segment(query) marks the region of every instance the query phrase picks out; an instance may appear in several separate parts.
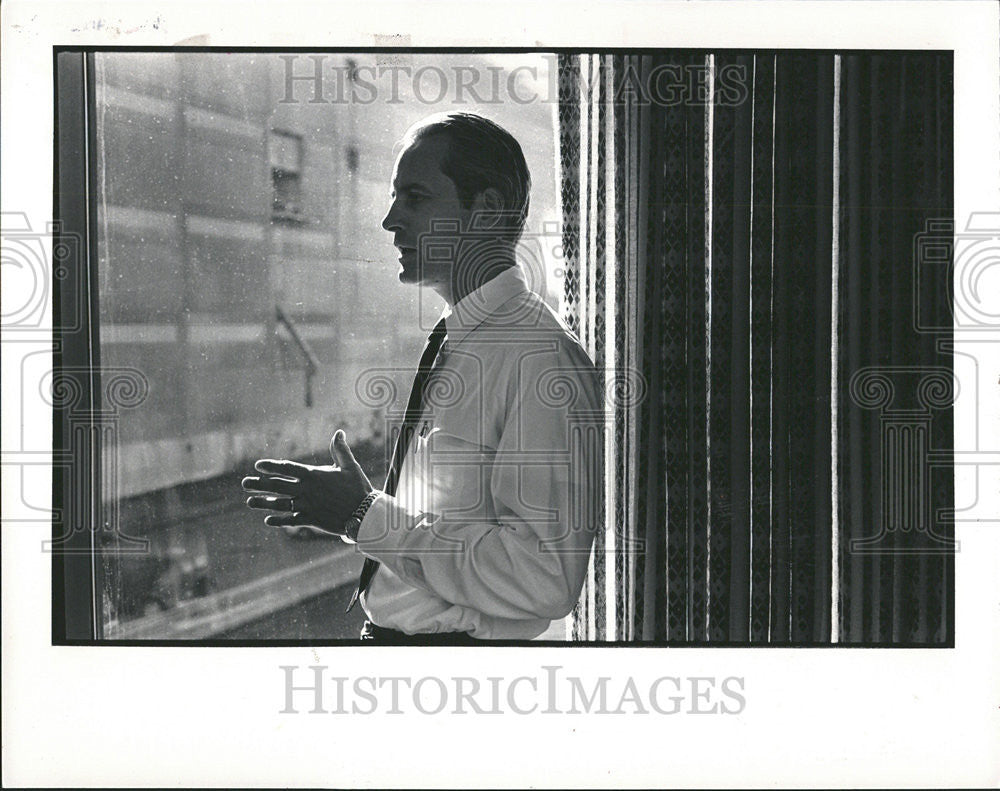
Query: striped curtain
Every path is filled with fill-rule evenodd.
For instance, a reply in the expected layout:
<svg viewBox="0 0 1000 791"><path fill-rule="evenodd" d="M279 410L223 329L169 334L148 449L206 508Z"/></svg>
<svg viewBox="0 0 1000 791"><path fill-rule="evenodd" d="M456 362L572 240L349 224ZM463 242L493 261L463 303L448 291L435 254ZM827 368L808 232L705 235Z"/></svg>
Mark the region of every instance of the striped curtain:
<svg viewBox="0 0 1000 791"><path fill-rule="evenodd" d="M951 442L951 357L947 267L920 268L914 242L951 239L951 59L949 55L703 54L661 52L656 55L561 55L559 121L565 284L562 312L606 376L613 412L605 437L605 523L574 620L574 639L727 644L948 644L952 641ZM914 331L915 293L922 312L936 330Z"/></svg>

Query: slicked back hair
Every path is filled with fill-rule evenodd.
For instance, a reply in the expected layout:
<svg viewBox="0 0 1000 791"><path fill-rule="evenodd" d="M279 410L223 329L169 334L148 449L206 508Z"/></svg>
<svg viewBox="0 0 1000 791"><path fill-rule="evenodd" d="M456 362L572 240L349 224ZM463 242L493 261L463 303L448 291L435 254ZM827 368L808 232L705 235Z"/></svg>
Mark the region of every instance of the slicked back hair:
<svg viewBox="0 0 1000 791"><path fill-rule="evenodd" d="M516 241L523 231L529 207L531 178L520 145L512 135L493 121L475 114L463 112L450 112L432 115L408 128L401 142L405 148L431 136L441 135L449 142L441 164L442 173L454 182L460 200L466 209L470 208L476 195L491 187L499 191L503 204L503 224L512 241Z"/></svg>

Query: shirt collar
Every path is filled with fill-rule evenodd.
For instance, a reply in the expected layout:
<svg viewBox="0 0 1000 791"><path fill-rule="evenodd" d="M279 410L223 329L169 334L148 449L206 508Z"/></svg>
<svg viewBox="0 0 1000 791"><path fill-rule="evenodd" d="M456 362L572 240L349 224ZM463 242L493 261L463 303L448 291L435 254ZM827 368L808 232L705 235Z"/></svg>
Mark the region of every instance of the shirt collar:
<svg viewBox="0 0 1000 791"><path fill-rule="evenodd" d="M529 292L524 273L519 265L513 265L474 291L464 297L452 307L445 310L443 316L446 320L448 342L452 344L458 343L489 317L497 312L506 303L517 297Z"/></svg>

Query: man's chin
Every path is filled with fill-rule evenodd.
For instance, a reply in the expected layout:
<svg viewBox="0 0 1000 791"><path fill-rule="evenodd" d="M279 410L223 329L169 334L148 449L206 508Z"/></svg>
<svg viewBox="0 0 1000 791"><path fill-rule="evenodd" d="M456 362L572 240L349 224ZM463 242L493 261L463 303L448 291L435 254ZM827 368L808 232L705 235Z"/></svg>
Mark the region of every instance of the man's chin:
<svg viewBox="0 0 1000 791"><path fill-rule="evenodd" d="M404 267L399 270L398 277L400 282L406 284L419 284L421 281L418 271Z"/></svg>

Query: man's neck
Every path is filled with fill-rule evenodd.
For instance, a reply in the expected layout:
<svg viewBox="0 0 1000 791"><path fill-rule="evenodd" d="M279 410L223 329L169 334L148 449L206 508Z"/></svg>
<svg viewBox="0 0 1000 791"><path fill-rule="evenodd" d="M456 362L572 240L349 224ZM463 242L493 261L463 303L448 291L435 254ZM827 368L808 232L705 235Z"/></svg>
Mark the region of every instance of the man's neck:
<svg viewBox="0 0 1000 791"><path fill-rule="evenodd" d="M490 261L489 265L478 268L474 271L458 271L454 273L451 282L435 283L432 287L452 308L467 295L472 293L502 273L515 266L517 262L511 250L509 254Z"/></svg>

